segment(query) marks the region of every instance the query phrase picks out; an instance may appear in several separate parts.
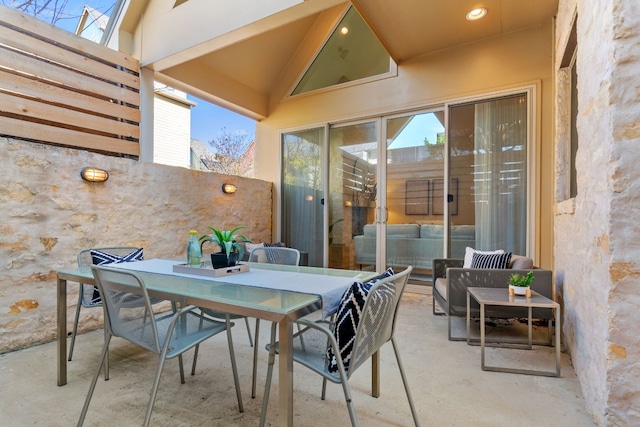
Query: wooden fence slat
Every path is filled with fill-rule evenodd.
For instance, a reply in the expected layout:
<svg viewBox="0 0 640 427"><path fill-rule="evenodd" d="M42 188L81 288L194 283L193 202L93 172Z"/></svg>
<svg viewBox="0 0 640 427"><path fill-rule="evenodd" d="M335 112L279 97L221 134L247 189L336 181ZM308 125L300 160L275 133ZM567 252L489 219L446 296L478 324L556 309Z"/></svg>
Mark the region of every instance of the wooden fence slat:
<svg viewBox="0 0 640 427"><path fill-rule="evenodd" d="M19 54L5 49L0 46L0 67L5 67L11 69L18 70L35 76L44 77L51 81L60 83L68 87L78 89L90 93L116 100L120 100L133 105L139 105L139 93L88 77L78 73L74 73L51 64L39 61L37 59Z"/></svg>
<svg viewBox="0 0 640 427"><path fill-rule="evenodd" d="M108 116L138 123L140 122L140 113L139 109L97 98L92 97L84 94L71 91L55 86L50 85L45 82L34 80L0 70L0 90L11 91L39 99L46 102L59 104L61 103L89 111L95 111Z"/></svg>
<svg viewBox="0 0 640 427"><path fill-rule="evenodd" d="M9 95L4 93L0 93L0 112L2 112L39 119L71 126L79 127L125 137L139 139L140 131L138 126L132 124L68 109L54 105L50 105L27 99Z"/></svg>
<svg viewBox="0 0 640 427"><path fill-rule="evenodd" d="M54 60L56 62L91 75L139 90L140 78L133 74L93 60L63 48L47 43L6 27L0 26L0 43L37 55L43 58Z"/></svg>
<svg viewBox="0 0 640 427"><path fill-rule="evenodd" d="M0 25L11 25L39 35L52 40L59 44L67 46L90 55L135 71L139 71L139 64L137 60L129 55L110 49L51 25L11 8L0 5Z"/></svg>
<svg viewBox="0 0 640 427"><path fill-rule="evenodd" d="M140 120L140 70L139 61L129 55L113 50L77 36L13 9L0 5L0 115L0 135L118 155L139 156Z"/></svg>
<svg viewBox="0 0 640 427"><path fill-rule="evenodd" d="M139 156L140 150L138 143L97 135L92 135L72 130L54 127L36 123L32 123L0 116L0 134L44 142L48 142L66 146L70 146L117 154L122 154L134 156Z"/></svg>

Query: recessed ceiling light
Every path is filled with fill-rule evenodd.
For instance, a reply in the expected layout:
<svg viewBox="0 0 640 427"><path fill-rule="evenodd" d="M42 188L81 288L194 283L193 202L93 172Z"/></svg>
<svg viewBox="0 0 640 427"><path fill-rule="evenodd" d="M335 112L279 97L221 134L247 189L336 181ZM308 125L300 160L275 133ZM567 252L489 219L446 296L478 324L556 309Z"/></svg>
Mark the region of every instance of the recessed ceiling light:
<svg viewBox="0 0 640 427"><path fill-rule="evenodd" d="M340 31L341 31L342 34L345 35L349 32L349 30L347 26L343 26Z"/></svg>
<svg viewBox="0 0 640 427"><path fill-rule="evenodd" d="M483 8L477 8L470 11L466 14L466 19L472 21L480 19L487 15L487 9Z"/></svg>

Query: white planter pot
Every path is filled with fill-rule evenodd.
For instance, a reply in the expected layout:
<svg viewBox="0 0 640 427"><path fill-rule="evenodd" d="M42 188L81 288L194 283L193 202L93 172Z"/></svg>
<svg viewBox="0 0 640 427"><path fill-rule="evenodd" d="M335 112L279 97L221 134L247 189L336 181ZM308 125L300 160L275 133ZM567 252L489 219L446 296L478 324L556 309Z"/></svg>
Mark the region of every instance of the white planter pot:
<svg viewBox="0 0 640 427"><path fill-rule="evenodd" d="M515 286L509 285L510 289L512 290L515 295L522 296L526 296L530 288L529 286L525 287L519 286Z"/></svg>

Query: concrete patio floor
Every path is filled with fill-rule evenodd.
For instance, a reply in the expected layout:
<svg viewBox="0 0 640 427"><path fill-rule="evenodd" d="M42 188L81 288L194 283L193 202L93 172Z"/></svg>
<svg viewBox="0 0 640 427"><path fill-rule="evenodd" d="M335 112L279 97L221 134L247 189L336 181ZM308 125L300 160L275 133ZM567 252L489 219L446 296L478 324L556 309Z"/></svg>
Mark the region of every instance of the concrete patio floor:
<svg viewBox="0 0 640 427"><path fill-rule="evenodd" d="M400 311L396 337L422 426L587 426L595 425L587 412L576 376L567 354L562 353L561 378L545 377L481 371L480 366L480 347L447 340L447 318L432 314L430 293L423 287L412 286L405 294ZM244 413L238 413L225 335L218 335L201 346L196 376L187 375L186 384L180 384L177 360L169 360L165 366L152 419L153 426L256 426L259 420L267 362L267 351L260 351L257 398L250 398L252 353L243 323L235 322L234 341L244 404ZM101 330L78 336L73 362L68 363L68 385L56 387L56 342L19 351L0 355L0 426L68 426L76 424L102 344L103 335ZM111 372L109 381L99 380L85 422L86 426L133 426L142 424L156 361L156 357L115 337L111 345ZM370 397L370 366L364 366L354 374L350 382L357 415L362 426L412 426L411 415L390 343L383 347L381 358L381 397ZM348 426L349 419L340 385L329 384L326 401L320 400L321 379L302 367L294 364L294 420L296 426ZM487 349L487 363L505 365L526 359L544 364L543 369L552 370L554 350L550 347L534 347L534 350ZM273 385L266 425L277 425L277 375ZM267 341L269 327L263 322L260 348ZM185 355L185 365L190 366L192 353Z"/></svg>

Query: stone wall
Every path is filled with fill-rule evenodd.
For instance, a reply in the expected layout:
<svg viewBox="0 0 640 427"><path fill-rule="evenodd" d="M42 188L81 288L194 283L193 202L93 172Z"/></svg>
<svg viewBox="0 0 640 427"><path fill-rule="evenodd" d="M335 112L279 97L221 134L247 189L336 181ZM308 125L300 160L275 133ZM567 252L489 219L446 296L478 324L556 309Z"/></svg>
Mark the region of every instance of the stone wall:
<svg viewBox="0 0 640 427"><path fill-rule="evenodd" d="M640 87L637 79L640 74L640 2L622 0L561 0L557 20L556 69L560 69L560 63L574 17L577 11L578 137L578 150L576 158L578 193L574 199L564 201L561 194L557 193L555 228L555 262L556 282L564 307L564 344L569 350L589 409L599 425L640 425L640 342L637 338L637 326L640 322L640 236L637 217L640 206L640 152L637 148L640 141ZM561 153L567 126L566 115L568 98L563 93L566 77L560 70L557 82L557 144ZM558 187L563 188L566 175L557 172ZM558 161L569 160L560 153Z"/></svg>
<svg viewBox="0 0 640 427"><path fill-rule="evenodd" d="M56 271L76 266L76 254L82 249L99 246L135 245L143 247L145 258L184 257L190 228L205 233L210 225L221 229L246 224L245 234L254 241L272 241L272 183L264 181L141 162L125 158L111 157L85 151L0 138L0 275L0 354L56 339ZM80 171L85 166L101 167L111 174L106 183L91 183L81 180ZM81 331L101 326L102 310L82 310ZM71 329L77 298L78 286L69 286L67 330ZM234 183L239 189L234 195L222 194L221 187L224 182Z"/></svg>

